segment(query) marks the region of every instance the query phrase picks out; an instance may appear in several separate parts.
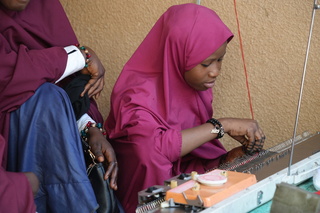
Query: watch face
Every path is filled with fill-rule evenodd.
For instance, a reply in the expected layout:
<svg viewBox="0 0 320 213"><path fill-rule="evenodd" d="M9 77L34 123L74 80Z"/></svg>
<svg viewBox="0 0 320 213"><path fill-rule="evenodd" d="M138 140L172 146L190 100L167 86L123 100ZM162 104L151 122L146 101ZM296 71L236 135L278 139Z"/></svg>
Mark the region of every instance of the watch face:
<svg viewBox="0 0 320 213"><path fill-rule="evenodd" d="M211 132L212 133L218 134L220 132L220 128L218 127L216 127L212 129Z"/></svg>

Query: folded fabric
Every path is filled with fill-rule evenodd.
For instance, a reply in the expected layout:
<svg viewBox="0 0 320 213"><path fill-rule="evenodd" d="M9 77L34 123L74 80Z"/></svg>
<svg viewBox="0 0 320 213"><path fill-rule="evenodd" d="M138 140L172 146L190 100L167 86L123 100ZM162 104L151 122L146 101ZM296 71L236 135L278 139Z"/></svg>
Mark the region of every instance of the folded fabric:
<svg viewBox="0 0 320 213"><path fill-rule="evenodd" d="M82 98L80 95L83 91L85 86L91 78L90 75L87 75L81 74L77 76L64 87L64 89L67 93L70 99L77 120L84 114L89 110L90 104L90 100L87 92Z"/></svg>
<svg viewBox="0 0 320 213"><path fill-rule="evenodd" d="M300 213L298 212L305 213L320 213L320 196L311 192L309 192L296 186L285 183L281 183L276 185L276 189L271 206L270 213L279 213L277 212L286 213Z"/></svg>

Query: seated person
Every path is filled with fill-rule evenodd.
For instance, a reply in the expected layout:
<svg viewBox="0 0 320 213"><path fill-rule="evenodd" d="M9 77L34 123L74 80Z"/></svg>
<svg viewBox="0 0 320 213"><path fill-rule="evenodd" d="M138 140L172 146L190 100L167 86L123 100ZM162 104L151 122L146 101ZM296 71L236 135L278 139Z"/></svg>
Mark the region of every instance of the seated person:
<svg viewBox="0 0 320 213"><path fill-rule="evenodd" d="M98 97L104 86L104 77L105 69L94 51L88 47L81 46L77 47L78 41L73 31L61 4L58 0L0 0L0 70L0 124L0 133L4 136L6 143L2 140L0 144L4 151L1 167L1 172L6 174L22 172L30 172L35 175L40 184L38 192L35 197L36 211L40 213L51 212L94 212L99 206L94 191L87 175L80 133L86 126L89 121L94 124L104 122L93 98ZM103 162L106 169L104 179L109 179L111 189L117 190L117 175L118 169L114 151L106 138L99 129L90 125L86 137L97 162ZM66 85L81 73L90 77L80 92L79 99L84 98L90 99L88 106L82 113L77 121L69 96L61 87ZM16 187L27 185L24 177ZM29 207L25 212L35 212L30 202ZM13 208L10 213L21 212L21 209Z"/></svg>
<svg viewBox="0 0 320 213"><path fill-rule="evenodd" d="M214 11L203 6L190 3L170 7L159 19L122 70L112 92L110 113L105 123L110 142L116 152L119 168L119 188L116 193L126 212L131 213L135 211L138 203L138 192L154 185L163 185L164 181L182 173L189 173L193 171L203 173L210 169L217 167L228 158L227 152L218 139L227 134L242 144L234 153L244 154L243 150L250 154L260 151L266 137L256 121L251 119L229 118L214 119L212 106L213 96L212 89L221 71L222 62L226 53L227 45L234 36Z"/></svg>

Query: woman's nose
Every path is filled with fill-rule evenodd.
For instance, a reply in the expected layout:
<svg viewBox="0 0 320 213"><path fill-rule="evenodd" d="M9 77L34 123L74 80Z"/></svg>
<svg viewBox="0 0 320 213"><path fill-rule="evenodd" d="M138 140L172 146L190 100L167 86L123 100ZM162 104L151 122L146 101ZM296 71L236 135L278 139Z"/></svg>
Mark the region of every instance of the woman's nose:
<svg viewBox="0 0 320 213"><path fill-rule="evenodd" d="M213 65L209 72L209 76L212 77L217 77L220 73L221 66L220 66L217 64L216 63L214 67Z"/></svg>

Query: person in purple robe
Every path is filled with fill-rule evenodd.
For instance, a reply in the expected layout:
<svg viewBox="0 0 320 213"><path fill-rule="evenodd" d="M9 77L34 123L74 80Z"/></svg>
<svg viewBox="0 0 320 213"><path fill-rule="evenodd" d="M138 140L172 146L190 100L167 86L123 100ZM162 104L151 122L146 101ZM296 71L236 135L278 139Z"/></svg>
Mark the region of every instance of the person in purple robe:
<svg viewBox="0 0 320 213"><path fill-rule="evenodd" d="M59 213L68 212L95 212L99 207L93 188L87 174L80 132L84 129L89 131L81 136L86 137L97 162L102 162L106 170L104 178L110 180L110 188L116 190L118 168L114 151L110 144L100 130L94 124L102 123L103 119L94 100L98 97L103 88L105 69L96 54L90 47L80 46L61 4L58 0L0 0L0 133L6 140L0 140L1 166L0 180L1 203L0 209L10 209L9 213L24 212L55 212ZM27 182L25 176L30 174L38 180L40 184L34 199L31 193L31 185ZM66 92L70 84L75 85L74 80L84 76L89 77L82 86L76 86L76 94ZM77 104L77 99L84 103Z"/></svg>
<svg viewBox="0 0 320 213"><path fill-rule="evenodd" d="M203 173L236 156L255 153L261 150L266 136L255 120L249 119L227 118L212 119L213 113L212 105L213 97L212 87L221 71L221 65L226 52L228 42L232 39L233 35L227 27L213 10L200 5L190 3L170 7L159 19L124 67L112 91L110 113L105 121L105 125L110 141L116 152L119 168L118 188L117 195L127 213L134 212L138 204L138 192L154 185L163 185L164 181L182 173L189 173L193 171ZM219 140L225 133L243 144L228 153Z"/></svg>

